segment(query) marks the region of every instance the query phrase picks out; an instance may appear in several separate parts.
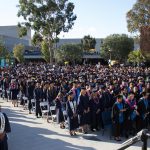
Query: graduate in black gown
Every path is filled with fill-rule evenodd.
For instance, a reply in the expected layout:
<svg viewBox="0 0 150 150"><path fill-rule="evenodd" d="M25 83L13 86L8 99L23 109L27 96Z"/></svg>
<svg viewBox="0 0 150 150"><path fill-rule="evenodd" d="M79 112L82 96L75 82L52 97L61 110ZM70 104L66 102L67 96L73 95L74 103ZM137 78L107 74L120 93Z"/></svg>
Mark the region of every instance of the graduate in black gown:
<svg viewBox="0 0 150 150"><path fill-rule="evenodd" d="M142 94L143 96L139 101L137 105L137 110L139 114L138 120L137 123L138 121L137 125L138 131L139 131L144 128L147 128L149 119L148 117L150 113L150 107L148 97L149 99L149 93L143 92Z"/></svg>
<svg viewBox="0 0 150 150"><path fill-rule="evenodd" d="M123 99L122 95L118 95L117 98L117 100L114 104L112 108L112 119L114 126L115 130L114 132L114 136L116 141L121 141L120 137L122 129L123 129L124 117L124 112L126 111L126 107L124 103L123 104Z"/></svg>
<svg viewBox="0 0 150 150"><path fill-rule="evenodd" d="M12 79L11 82L10 87L12 95L11 93L12 97L10 98L12 99L12 103L14 106L15 107L17 103L17 108L18 106L17 98L18 92L18 84L16 80L17 79Z"/></svg>
<svg viewBox="0 0 150 150"><path fill-rule="evenodd" d="M28 97L29 103L28 104L29 114L31 114L31 112L32 106L31 99L34 99L34 88L35 90L34 82L28 82Z"/></svg>
<svg viewBox="0 0 150 150"><path fill-rule="evenodd" d="M11 128L10 125L9 120L6 114L1 112L1 105L0 107L0 150L8 150L7 135L7 133L11 132Z"/></svg>
<svg viewBox="0 0 150 150"><path fill-rule="evenodd" d="M78 122L77 107L77 103L74 99L74 94L71 90L68 94L68 99L66 108L68 117L69 129L70 135L72 136L77 134L75 132L76 130L79 126L78 127Z"/></svg>
<svg viewBox="0 0 150 150"><path fill-rule="evenodd" d="M57 121L60 125L60 128L64 129L65 127L64 123L65 119L64 121L63 108L64 110L63 105L63 97L62 93L58 93L58 94L55 100L56 104L56 109Z"/></svg>
<svg viewBox="0 0 150 150"><path fill-rule="evenodd" d="M90 111L89 98L86 92L85 88L82 88L81 93L80 91L80 95L78 101L78 111L80 118L80 125L82 128L82 132L86 134L88 132L90 123Z"/></svg>
<svg viewBox="0 0 150 150"><path fill-rule="evenodd" d="M42 90L40 86L40 83L37 83L36 87L34 91L36 103L36 108L35 106L36 111L36 115L37 119L39 116L38 116L39 114L41 118L42 114L40 106L40 103L42 99Z"/></svg>
<svg viewBox="0 0 150 150"><path fill-rule="evenodd" d="M100 124L100 114L102 107L100 103L100 101L97 94L97 91L93 91L92 95L91 93L90 108L91 120L90 124L91 122L91 131L94 131L94 129L99 130Z"/></svg>

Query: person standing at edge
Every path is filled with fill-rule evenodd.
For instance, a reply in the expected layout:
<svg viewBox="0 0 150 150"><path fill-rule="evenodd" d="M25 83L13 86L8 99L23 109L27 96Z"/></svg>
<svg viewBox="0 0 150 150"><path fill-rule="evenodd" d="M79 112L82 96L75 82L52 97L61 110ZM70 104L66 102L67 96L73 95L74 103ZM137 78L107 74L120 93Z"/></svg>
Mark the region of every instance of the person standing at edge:
<svg viewBox="0 0 150 150"><path fill-rule="evenodd" d="M9 120L6 114L1 112L1 105L0 107L0 150L8 150L7 135L7 133L11 132L11 128L10 125Z"/></svg>
<svg viewBox="0 0 150 150"><path fill-rule="evenodd" d="M117 98L117 100L114 104L112 108L112 120L114 124L115 129L114 136L115 140L117 141L121 141L120 134L121 136L121 132L123 128L124 118L124 113L126 110L126 109L122 100L123 100L123 99L122 95L118 95Z"/></svg>
<svg viewBox="0 0 150 150"><path fill-rule="evenodd" d="M72 136L77 134L75 132L76 130L79 126L78 125L78 120L77 109L77 105L75 100L74 99L74 94L71 90L68 94L68 99L66 108L68 116L69 129L71 137Z"/></svg>
<svg viewBox="0 0 150 150"><path fill-rule="evenodd" d="M34 91L36 103L36 117L39 118L38 114L39 115L40 115L41 118L42 116L42 112L41 111L40 104L42 97L42 91L41 86L39 81L36 85L36 87Z"/></svg>

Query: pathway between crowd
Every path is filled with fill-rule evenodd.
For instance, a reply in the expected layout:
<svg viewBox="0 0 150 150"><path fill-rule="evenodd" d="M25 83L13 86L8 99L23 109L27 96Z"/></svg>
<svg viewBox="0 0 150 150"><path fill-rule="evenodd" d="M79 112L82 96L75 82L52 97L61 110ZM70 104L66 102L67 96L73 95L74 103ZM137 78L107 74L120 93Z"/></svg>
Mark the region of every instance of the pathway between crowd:
<svg viewBox="0 0 150 150"><path fill-rule="evenodd" d="M114 150L118 148L121 143L118 143L113 140L110 140L107 131L103 137L101 131L99 133L95 134L79 135L74 137L70 137L67 130L65 128L64 130L60 129L58 125L50 123L47 123L45 119L41 118L37 118L32 114L29 115L27 110L23 110L22 106L17 107L13 107L11 103L12 102L7 102L4 100L0 99L0 104L2 107L2 111L6 113L9 118L11 125L12 131L9 135L9 141L8 139L9 146L9 150ZM129 150L138 150L142 149L138 146L142 144L140 143L137 145L129 148ZM149 140L149 144L150 146L150 142Z"/></svg>

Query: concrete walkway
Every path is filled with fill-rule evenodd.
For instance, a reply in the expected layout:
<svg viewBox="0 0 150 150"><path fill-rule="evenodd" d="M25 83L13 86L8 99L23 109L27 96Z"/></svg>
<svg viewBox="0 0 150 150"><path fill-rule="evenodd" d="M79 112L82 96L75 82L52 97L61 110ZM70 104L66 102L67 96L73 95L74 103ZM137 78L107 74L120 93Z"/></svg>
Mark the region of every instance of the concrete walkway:
<svg viewBox="0 0 150 150"><path fill-rule="evenodd" d="M82 134L79 135L71 138L66 129L61 130L57 124L47 123L45 119L39 118L38 119L32 114L29 115L27 110L23 110L22 106L17 107L13 107L11 103L0 99L0 104L2 107L2 111L6 113L10 120L12 131L10 135L9 133L9 150L114 150L118 148L121 143L118 142L118 143L113 140L110 140L107 131L103 137L101 131L97 133L93 134L88 134L83 136ZM142 144L140 142L139 144L128 149L131 150L138 150L142 149L138 146ZM150 142L149 140L149 144L150 146Z"/></svg>

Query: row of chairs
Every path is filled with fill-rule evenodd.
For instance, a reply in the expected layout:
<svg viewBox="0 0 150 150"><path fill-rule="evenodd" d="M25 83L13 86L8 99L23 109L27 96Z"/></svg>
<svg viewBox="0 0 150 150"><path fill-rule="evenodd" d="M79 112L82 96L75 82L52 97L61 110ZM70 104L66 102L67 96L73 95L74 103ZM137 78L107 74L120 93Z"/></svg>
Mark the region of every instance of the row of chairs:
<svg viewBox="0 0 150 150"><path fill-rule="evenodd" d="M56 122L57 119L56 118L57 116L56 107L55 105L51 105L51 107L47 101L42 101L44 102L40 102L40 107L42 114L43 119L44 117L46 118L48 123L53 122L53 123ZM111 111L106 111L108 112L103 112L102 115L103 125L104 123L105 130L104 130L103 130L102 134L103 136L106 129L108 129L110 134L110 139L113 131L113 127L111 119ZM19 94L20 95L17 95L18 102L19 100L20 102L22 98L24 103L23 106L26 111L28 108L28 104L29 102L28 97L24 96L23 96ZM63 112L63 114L65 122L65 123L66 128L68 124L67 117L67 113L65 109ZM35 99L31 99L32 111L34 114L35 112L35 103L36 103ZM2 94L2 98L4 99L4 97L5 91L0 88L0 94ZM10 92L11 91L7 90L7 100L11 99L10 98Z"/></svg>
<svg viewBox="0 0 150 150"><path fill-rule="evenodd" d="M45 101L41 102L40 103L40 107L42 114L43 119L44 117L46 118L48 123L50 123L52 121L53 123L56 122L57 118L56 106L54 105L49 105L49 102ZM27 97L23 96L22 98L23 99L24 103L24 109L28 109L28 104L29 102ZM31 99L32 111L34 114L35 112L36 107L35 109L36 102L35 99ZM63 114L64 118L66 126L67 126L68 122L67 124L67 113L65 109L63 112ZM22 99L20 98L19 97L18 95L18 98L19 99Z"/></svg>
<svg viewBox="0 0 150 150"><path fill-rule="evenodd" d="M5 90L1 88L0 89L0 98L1 96L4 100L6 96L7 101L11 98L11 94L10 90Z"/></svg>
<svg viewBox="0 0 150 150"><path fill-rule="evenodd" d="M43 119L44 117L46 118L48 123L53 122L53 123L56 122L57 118L56 106L55 105L51 105L51 107L47 101L44 101L40 103L40 107L42 114ZM107 111L102 113L102 118L105 130L104 129L102 133L103 136L106 129L108 129L110 134L110 139L113 133L113 125L111 119L111 111ZM20 101L21 101L22 98L23 100L23 106L26 111L28 108L29 101L28 98L29 97L23 96L20 94L17 95L17 100ZM7 94L7 102L11 97L11 92L8 90L6 90L6 91L1 88L0 89L0 94L3 99L5 98L5 94ZM65 122L65 123L66 128L68 124L67 117L67 113L65 109L63 112L63 114ZM35 103L36 103L35 99L31 99L32 111L34 114L35 112Z"/></svg>

